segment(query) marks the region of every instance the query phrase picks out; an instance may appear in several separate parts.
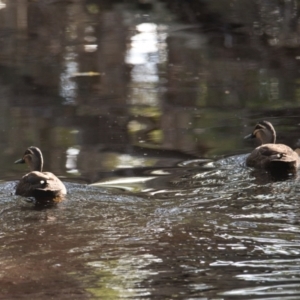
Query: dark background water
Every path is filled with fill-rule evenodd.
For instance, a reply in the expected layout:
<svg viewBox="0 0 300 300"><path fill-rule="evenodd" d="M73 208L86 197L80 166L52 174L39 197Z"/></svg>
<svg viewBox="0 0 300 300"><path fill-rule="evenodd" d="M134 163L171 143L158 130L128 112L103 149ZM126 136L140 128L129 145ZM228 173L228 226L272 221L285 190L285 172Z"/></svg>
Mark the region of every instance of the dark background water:
<svg viewBox="0 0 300 300"><path fill-rule="evenodd" d="M299 299L300 210L298 177L276 182L263 172L254 172L244 166L245 155L255 146L243 140L258 120L267 119L275 125L279 140L295 148L300 146L299 132L300 120L300 74L299 5L297 1L162 1L40 0L36 1L2 0L0 5L0 159L2 184L0 198L0 299L51 299L115 299L120 298L175 299ZM31 145L39 146L43 151L46 169L53 172L67 182L68 198L56 207L41 210L13 195L15 181L26 172L26 168L12 163Z"/></svg>

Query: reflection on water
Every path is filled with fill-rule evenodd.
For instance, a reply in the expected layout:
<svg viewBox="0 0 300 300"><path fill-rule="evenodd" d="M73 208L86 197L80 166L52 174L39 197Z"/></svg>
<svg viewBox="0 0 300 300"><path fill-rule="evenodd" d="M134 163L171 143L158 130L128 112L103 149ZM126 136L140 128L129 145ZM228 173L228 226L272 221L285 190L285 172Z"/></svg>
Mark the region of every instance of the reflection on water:
<svg viewBox="0 0 300 300"><path fill-rule="evenodd" d="M72 77L78 72L78 64L76 61L76 57L77 55L75 51L74 53L74 47L68 47L66 48L65 61L65 70L61 75L60 82L61 80L60 89L61 89L60 94L65 100L67 105L68 104L74 104L76 97L77 84L73 81Z"/></svg>
<svg viewBox="0 0 300 300"><path fill-rule="evenodd" d="M128 104L137 105L160 106L160 90L158 87L158 83L163 80L160 77L158 66L165 64L167 60L166 49L167 46L165 40L167 36L167 26L159 26L153 23L143 23L136 26L138 33L132 37L130 47L125 58L125 62L132 65L131 74L131 92L128 96Z"/></svg>
<svg viewBox="0 0 300 300"><path fill-rule="evenodd" d="M71 147L67 149L66 153L67 155L66 164L65 166L69 173L76 174L80 173L79 172L79 170L77 168L77 158L80 152L79 148Z"/></svg>
<svg viewBox="0 0 300 300"><path fill-rule="evenodd" d="M299 4L295 1L212 1L137 1L132 3L115 1L12 1L0 1L0 162L2 168L0 190L0 299L96 299L141 298L174 299L299 299L299 230L299 175L278 179L263 171L255 171L245 167L245 156L255 145L245 144L244 137L258 120L267 119L273 123L278 133L278 140L295 148L299 140L299 16ZM68 194L64 201L51 207L40 207L14 195L16 180L26 173L25 169L15 169L13 163L21 150L35 144L43 150L46 170L54 172L66 182Z"/></svg>
<svg viewBox="0 0 300 300"><path fill-rule="evenodd" d="M3 295L18 296L19 292L9 288L12 281L19 286L31 284L33 278L38 278L39 287L30 292L33 297L46 296L44 281L55 276L63 281L63 287L75 294L80 293L80 299L92 294L96 298L151 297L155 295L160 298L181 297L222 297L226 299L239 298L250 299L256 295L263 297L276 296L289 299L286 295L299 296L298 258L300 252L298 219L300 210L298 198L300 188L298 177L282 181L272 181L263 171L258 178L238 160L245 160L243 155L233 160L228 159L212 162L197 160L184 162L176 168L139 170L140 177L107 181L93 187L68 183L68 198L53 209L39 210L15 196L9 196L14 184L4 183L1 187L2 248L1 253L2 276L4 289ZM56 290L53 295L63 298L63 290ZM102 188L109 185L116 189L109 191ZM142 184L144 188L134 188L136 184ZM41 265L39 269L33 268L37 264ZM157 176L147 177L149 173Z"/></svg>

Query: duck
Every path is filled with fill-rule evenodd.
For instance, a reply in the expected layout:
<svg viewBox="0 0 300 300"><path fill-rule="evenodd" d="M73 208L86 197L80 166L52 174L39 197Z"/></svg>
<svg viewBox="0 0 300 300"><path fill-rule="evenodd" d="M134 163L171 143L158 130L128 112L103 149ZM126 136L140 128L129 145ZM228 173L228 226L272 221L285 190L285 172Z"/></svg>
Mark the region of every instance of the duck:
<svg viewBox="0 0 300 300"><path fill-rule="evenodd" d="M276 132L273 126L270 122L266 121L259 121L256 125L252 133L246 136L245 139L254 138L258 141L261 145L254 149L246 159L246 165L253 168L269 170L273 172L281 171L296 172L299 167L299 155L292 149L288 146L284 144L276 144Z"/></svg>
<svg viewBox="0 0 300 300"><path fill-rule="evenodd" d="M15 194L25 197L32 197L37 200L50 199L54 200L61 199L67 194L67 190L65 186L60 179L56 177L53 173L49 172L43 172L43 156L41 151L38 147L30 146L26 150L22 158L16 161L15 160L15 164L23 164L25 163L29 166L30 172L23 176L17 184Z"/></svg>

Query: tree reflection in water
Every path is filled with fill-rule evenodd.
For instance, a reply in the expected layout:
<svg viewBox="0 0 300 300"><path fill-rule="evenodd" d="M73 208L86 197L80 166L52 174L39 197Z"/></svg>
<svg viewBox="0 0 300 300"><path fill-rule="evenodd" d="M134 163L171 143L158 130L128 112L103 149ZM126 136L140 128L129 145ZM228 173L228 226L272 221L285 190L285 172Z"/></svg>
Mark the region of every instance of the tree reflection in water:
<svg viewBox="0 0 300 300"><path fill-rule="evenodd" d="M254 146L244 144L243 137L258 120L270 119L282 135L277 140L294 148L299 146L298 127L299 121L299 52L298 1L212 1L138 1L134 2L90 0L62 1L0 1L0 111L1 133L0 137L2 176L3 182L0 186L1 243L0 298L48 299L123 298L233 298L271 297L276 298L299 297L298 176L275 180L267 174L254 172L244 166L245 156ZM25 171L13 167L14 158L29 145L38 145L43 151L47 169L61 176L70 191L66 199L54 207L40 208L11 195L15 182Z"/></svg>

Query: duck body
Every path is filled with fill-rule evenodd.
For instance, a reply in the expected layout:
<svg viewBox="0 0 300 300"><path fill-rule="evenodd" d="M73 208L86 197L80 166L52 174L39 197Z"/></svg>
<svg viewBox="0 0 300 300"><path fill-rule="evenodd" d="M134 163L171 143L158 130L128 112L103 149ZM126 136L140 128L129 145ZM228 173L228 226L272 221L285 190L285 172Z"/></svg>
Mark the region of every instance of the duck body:
<svg viewBox="0 0 300 300"><path fill-rule="evenodd" d="M246 161L246 165L250 167L262 169L266 169L275 170L276 168L281 169L297 169L299 166L299 158L298 154L286 145L282 144L264 144L254 149L251 154L247 157Z"/></svg>
<svg viewBox="0 0 300 300"><path fill-rule="evenodd" d="M67 191L63 183L52 173L48 172L43 172L33 171L23 176L19 182L16 187L16 195L27 197L44 197L42 196L55 198L57 197L61 197L67 194Z"/></svg>
<svg viewBox="0 0 300 300"><path fill-rule="evenodd" d="M274 128L270 122L266 121L260 121L255 127L254 131L250 135L244 138L256 138L262 145L255 148L252 152L246 159L246 165L250 167L261 169L266 169L272 171L290 171L295 172L299 167L300 163L298 154L292 149L288 146L283 144L276 144L276 133Z"/></svg>
<svg viewBox="0 0 300 300"><path fill-rule="evenodd" d="M62 198L68 193L65 186L60 179L56 177L53 173L49 172L42 172L43 164L43 157L41 151L37 147L31 146L25 152L23 158L14 163L26 163L29 167L31 171L22 177L18 184L17 183L15 194L26 197L33 197L37 199L53 199L51 200Z"/></svg>

